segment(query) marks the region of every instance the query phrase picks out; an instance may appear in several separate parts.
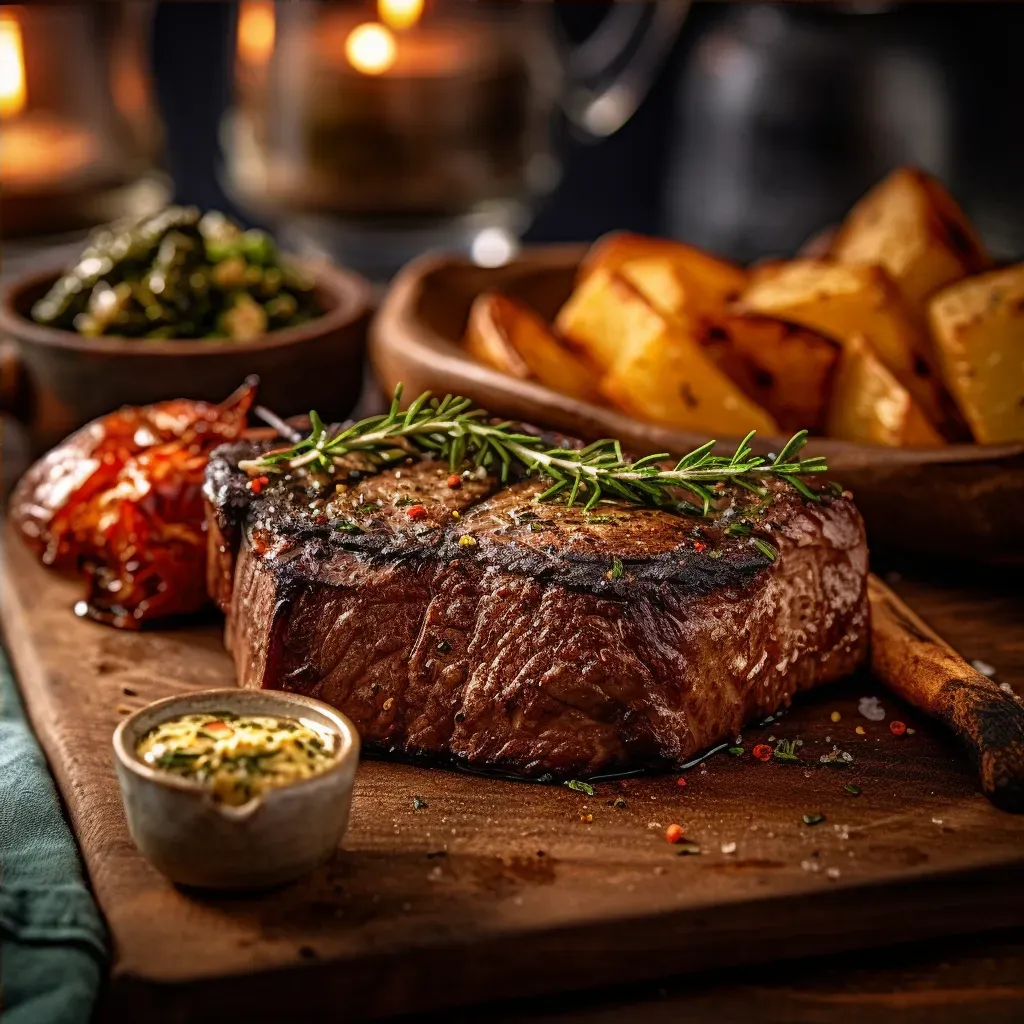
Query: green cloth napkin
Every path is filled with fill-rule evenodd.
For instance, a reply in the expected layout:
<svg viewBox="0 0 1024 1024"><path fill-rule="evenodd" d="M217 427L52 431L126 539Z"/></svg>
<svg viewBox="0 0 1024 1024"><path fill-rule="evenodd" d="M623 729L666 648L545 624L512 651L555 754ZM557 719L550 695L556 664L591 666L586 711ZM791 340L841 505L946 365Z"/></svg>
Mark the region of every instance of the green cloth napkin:
<svg viewBox="0 0 1024 1024"><path fill-rule="evenodd" d="M75 842L63 817L60 804L43 755L26 720L7 659L0 648L0 1020L5 1024L86 1024L90 1018L105 971L107 952L105 931L100 914L84 882Z"/></svg>

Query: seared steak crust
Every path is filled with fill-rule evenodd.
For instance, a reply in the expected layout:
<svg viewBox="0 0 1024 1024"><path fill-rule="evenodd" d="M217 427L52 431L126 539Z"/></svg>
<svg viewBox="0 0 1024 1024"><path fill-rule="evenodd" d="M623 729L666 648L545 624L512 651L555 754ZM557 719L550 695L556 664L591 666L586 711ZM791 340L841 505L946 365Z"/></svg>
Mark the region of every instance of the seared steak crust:
<svg viewBox="0 0 1024 1024"><path fill-rule="evenodd" d="M354 458L348 479L275 478L254 495L236 464L255 450L244 443L217 450L208 469L210 591L227 613L226 639L243 686L288 689L323 699L351 717L370 750L439 755L526 774L586 775L609 770L677 763L736 732L754 715L771 713L798 691L847 675L865 660L867 643L867 553L862 521L851 501L839 496L808 504L788 486L773 486L765 500L740 489L725 489L711 520L606 502L592 512L531 500L542 488L529 479L503 487L491 477L465 472L456 489L447 485L448 468L428 459L375 473ZM778 554L773 560L752 541L766 540Z"/></svg>

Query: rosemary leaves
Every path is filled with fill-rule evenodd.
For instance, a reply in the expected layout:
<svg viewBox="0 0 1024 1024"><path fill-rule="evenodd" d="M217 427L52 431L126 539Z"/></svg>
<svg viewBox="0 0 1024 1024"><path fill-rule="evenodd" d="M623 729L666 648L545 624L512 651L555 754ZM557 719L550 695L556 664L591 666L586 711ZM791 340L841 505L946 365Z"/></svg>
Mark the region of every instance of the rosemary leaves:
<svg viewBox="0 0 1024 1024"><path fill-rule="evenodd" d="M415 399L403 413L400 408L402 385L397 386L388 414L366 418L331 435L316 412L310 412L311 434L292 446L239 464L251 476L304 468L329 473L351 452L365 452L383 465L414 455L431 454L448 462L452 470L466 463L497 473L505 481L514 462L551 483L535 500L544 501L562 497L569 507L581 502L589 512L603 498L614 498L645 506L679 505L679 489L695 497L696 505L686 501L687 510L707 515L715 495L712 489L718 483L734 483L763 496L762 482L770 478L782 479L809 501L821 500L800 477L828 472L824 457L799 458L808 436L805 430L794 435L773 459L755 455L750 446L753 430L740 443L732 457L711 455L716 442L711 440L666 467L667 453L652 454L637 460L625 459L620 441L606 438L577 450L549 447L541 437L516 430L510 422L491 423L487 411L474 407L470 399L448 395L439 401L427 392Z"/></svg>

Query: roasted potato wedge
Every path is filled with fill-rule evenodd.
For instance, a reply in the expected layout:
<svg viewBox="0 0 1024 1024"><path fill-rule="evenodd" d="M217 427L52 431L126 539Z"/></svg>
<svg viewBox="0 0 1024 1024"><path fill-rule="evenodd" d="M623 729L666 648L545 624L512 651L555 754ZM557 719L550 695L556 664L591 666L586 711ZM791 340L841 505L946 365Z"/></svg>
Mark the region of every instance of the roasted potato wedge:
<svg viewBox="0 0 1024 1024"><path fill-rule="evenodd" d="M477 297L471 308L463 346L477 360L517 379L531 379L571 397L593 402L602 402L598 373L585 357L569 350L535 311L517 300L495 293L484 293Z"/></svg>
<svg viewBox="0 0 1024 1024"><path fill-rule="evenodd" d="M752 280L736 307L740 311L771 316L805 325L845 344L853 337L862 338L910 393L927 417L953 437L964 433L957 412L932 364L926 337L907 312L900 294L883 269L869 266L849 266L829 261L803 259L762 265L752 271Z"/></svg>
<svg viewBox="0 0 1024 1024"><path fill-rule="evenodd" d="M831 254L841 263L853 265L876 265L885 269L899 290L909 311L923 322L927 312L927 297L938 289L965 276L987 270L992 264L992 259L964 213L943 185L930 175L916 168L904 167L896 170L869 191L850 211L832 243Z"/></svg>
<svg viewBox="0 0 1024 1024"><path fill-rule="evenodd" d="M555 328L570 346L583 352L588 359L603 371L610 369L634 342L663 331L665 318L632 284L615 272L600 269L584 279L576 288L556 317Z"/></svg>
<svg viewBox="0 0 1024 1024"><path fill-rule="evenodd" d="M935 295L929 303L929 316L933 339L945 379L959 402L977 440L986 443L1024 439L1024 263L959 281Z"/></svg>
<svg viewBox="0 0 1024 1024"><path fill-rule="evenodd" d="M816 434L824 431L832 390L832 382L842 349L837 342L805 327L765 317L726 315L713 320L702 320L697 327L697 340L702 350L746 395L769 413L784 432L791 433L804 428Z"/></svg>
<svg viewBox="0 0 1024 1024"><path fill-rule="evenodd" d="M877 356L873 348L857 335L852 335L845 343L833 385L831 402L825 429L830 436L854 442L899 447L931 447L943 445L943 439L929 421L913 397Z"/></svg>
<svg viewBox="0 0 1024 1024"><path fill-rule="evenodd" d="M747 283L747 272L737 265L676 241L652 238L625 232L613 232L595 242L581 264L578 278L581 283L598 270L618 271L639 289L659 310L679 314L685 308L688 313L718 313L740 295Z"/></svg>
<svg viewBox="0 0 1024 1024"><path fill-rule="evenodd" d="M743 393L742 389L709 359L693 339L694 331L684 318L674 318L655 313L661 325L635 336L601 382L602 391L613 404L638 419L664 424L680 429L714 433L720 436L741 436L753 429L768 433L778 433L778 426L772 416Z"/></svg>

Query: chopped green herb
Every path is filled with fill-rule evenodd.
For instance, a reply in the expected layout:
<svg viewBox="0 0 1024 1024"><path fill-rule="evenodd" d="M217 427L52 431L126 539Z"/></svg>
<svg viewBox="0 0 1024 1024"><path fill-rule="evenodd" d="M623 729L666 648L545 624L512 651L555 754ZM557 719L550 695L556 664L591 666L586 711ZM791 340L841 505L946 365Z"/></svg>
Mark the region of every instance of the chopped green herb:
<svg viewBox="0 0 1024 1024"><path fill-rule="evenodd" d="M340 532L350 534L361 534L365 533L365 530L356 524L348 521L341 521L335 524L335 529Z"/></svg>
<svg viewBox="0 0 1024 1024"><path fill-rule="evenodd" d="M594 788L588 783L577 780L571 780L565 783L565 785L572 790L583 793L589 796L594 796Z"/></svg>
<svg viewBox="0 0 1024 1024"><path fill-rule="evenodd" d="M416 810L428 808L428 803L424 798L418 795L413 795L413 806Z"/></svg>
<svg viewBox="0 0 1024 1024"><path fill-rule="evenodd" d="M613 558L612 563L612 568L608 574L608 578L613 579L620 579L624 574L623 564L619 558Z"/></svg>
<svg viewBox="0 0 1024 1024"><path fill-rule="evenodd" d="M614 521L612 517L607 515L589 515L586 520L589 523L594 523L601 524L610 523Z"/></svg>
<svg viewBox="0 0 1024 1024"><path fill-rule="evenodd" d="M537 533L544 531L544 527L542 523L533 521L529 523L530 532Z"/></svg>
<svg viewBox="0 0 1024 1024"><path fill-rule="evenodd" d="M774 562L778 556L778 552L770 543L759 537L754 537L751 542L754 547L770 561Z"/></svg>
<svg viewBox="0 0 1024 1024"><path fill-rule="evenodd" d="M813 813L806 813L802 815L802 819L805 825L809 826L814 826L823 823L825 820L825 816L819 812L815 812Z"/></svg>
<svg viewBox="0 0 1024 1024"><path fill-rule="evenodd" d="M777 759L790 762L798 762L801 760L799 756L796 740L779 740L772 755Z"/></svg>
<svg viewBox="0 0 1024 1024"><path fill-rule="evenodd" d="M707 553L707 557L714 559L718 559L722 557L723 553L720 549L713 549Z"/></svg>
<svg viewBox="0 0 1024 1024"><path fill-rule="evenodd" d="M410 495L407 494L399 496L393 504L397 507L404 507L415 503L417 499Z"/></svg>
<svg viewBox="0 0 1024 1024"><path fill-rule="evenodd" d="M372 502L365 502L356 507L356 511L364 513L376 512L379 511L379 506Z"/></svg>
<svg viewBox="0 0 1024 1024"><path fill-rule="evenodd" d="M733 536L749 536L752 532L752 527L746 522L737 521L729 524L726 528L726 533Z"/></svg>
<svg viewBox="0 0 1024 1024"><path fill-rule="evenodd" d="M850 783L844 786L844 791L848 793L853 796L859 796L862 791L860 787L854 784Z"/></svg>
<svg viewBox="0 0 1024 1024"><path fill-rule="evenodd" d="M744 754L744 747L740 746L733 746L728 749L729 754L736 756L740 756Z"/></svg>

